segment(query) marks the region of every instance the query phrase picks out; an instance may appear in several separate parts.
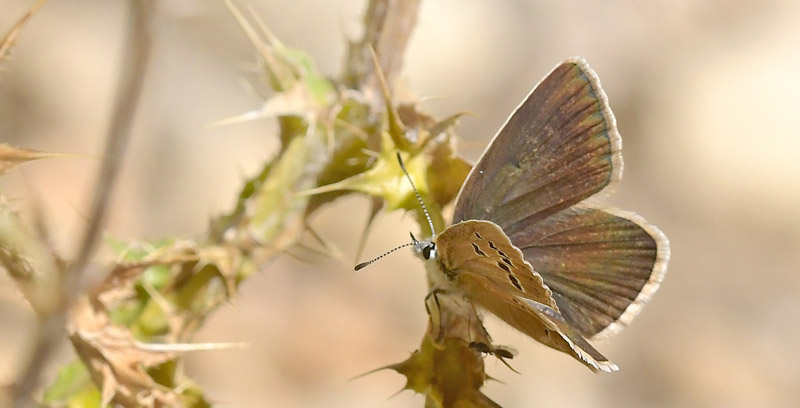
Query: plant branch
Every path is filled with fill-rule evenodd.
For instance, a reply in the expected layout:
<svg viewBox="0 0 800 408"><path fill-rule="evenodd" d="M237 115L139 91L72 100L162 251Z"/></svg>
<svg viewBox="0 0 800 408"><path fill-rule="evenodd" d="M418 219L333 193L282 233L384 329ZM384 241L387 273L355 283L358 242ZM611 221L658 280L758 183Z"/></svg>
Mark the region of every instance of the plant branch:
<svg viewBox="0 0 800 408"><path fill-rule="evenodd" d="M70 268L72 276L77 277L86 266L98 242L100 230L104 224L111 194L130 135L137 104L141 93L151 42L148 26L152 11L152 0L130 0L131 19L128 29L127 52L122 63L122 71L119 79L115 109L109 130L104 154L105 158L100 169L90 214L89 223L76 259Z"/></svg>
<svg viewBox="0 0 800 408"><path fill-rule="evenodd" d="M369 51L370 47L375 50L388 85L392 88L393 82L403 66L403 58L412 32L414 28L421 0L394 1L386 0L370 0L365 18L365 33L363 39L359 42L351 45L345 61L344 78L345 83L353 88L368 89L380 89L378 79L375 75Z"/></svg>
<svg viewBox="0 0 800 408"><path fill-rule="evenodd" d="M152 14L152 0L130 0L130 17L124 55L121 64L122 68L119 79L115 107L107 137L104 160L99 171L88 225L74 262L62 270L61 283L57 289L58 307L39 316L39 323L28 362L14 390L12 399L15 407L25 407L34 405L31 395L38 384L45 364L61 338L67 311L77 295L80 277L96 247L101 229L104 224L109 201L131 131L131 127L141 92L150 46L149 22Z"/></svg>

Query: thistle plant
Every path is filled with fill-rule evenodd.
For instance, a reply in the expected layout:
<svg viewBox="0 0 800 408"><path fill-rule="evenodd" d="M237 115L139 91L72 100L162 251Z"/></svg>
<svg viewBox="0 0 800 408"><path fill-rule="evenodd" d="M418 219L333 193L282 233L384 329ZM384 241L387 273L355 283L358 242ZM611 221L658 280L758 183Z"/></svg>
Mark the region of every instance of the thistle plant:
<svg viewBox="0 0 800 408"><path fill-rule="evenodd" d="M263 79L275 92L260 108L241 117L273 117L279 125L280 148L242 188L233 210L210 221L207 235L200 238L165 239L145 242L105 241L117 253L117 260L106 268L106 279L86 293L78 293L75 283L88 262L102 221L104 200L100 197L81 251L71 260L48 247L46 228L34 220L31 227L3 202L0 229L0 261L40 315L42 344L35 347L31 361L9 393L19 407L33 402L29 394L40 380L41 366L64 327L75 352L75 360L61 368L40 399L45 406L96 407L114 405L129 407L210 406L199 387L182 371L181 358L186 351L198 348L191 339L213 310L236 296L238 288L252 274L314 232L306 221L318 210L344 195L370 196L372 218L381 211L406 211L414 214L422 237L431 235L429 224L396 158L401 156L437 231L444 228L444 212L456 196L471 166L458 155L455 126L460 114L438 119L426 113L418 100L397 100L394 88L420 1L371 0L366 8L364 38L350 44L339 79L326 78L316 70L312 57L281 42L255 15L228 2L228 7L258 55ZM459 297L419 293L429 313L429 324L417 350L403 362L385 366L407 377L406 388L425 395L425 407L498 406L479 391L486 379L483 356L489 351L501 358L509 353L494 347L472 304ZM109 147L114 158L124 150L124 139L114 138L127 132L146 60L150 2L131 1L132 40L139 65L131 67L120 87L130 91L120 98L117 125L110 132ZM111 165L103 167L99 191L109 191L115 171ZM52 290L59 293L54 304L45 302Z"/></svg>

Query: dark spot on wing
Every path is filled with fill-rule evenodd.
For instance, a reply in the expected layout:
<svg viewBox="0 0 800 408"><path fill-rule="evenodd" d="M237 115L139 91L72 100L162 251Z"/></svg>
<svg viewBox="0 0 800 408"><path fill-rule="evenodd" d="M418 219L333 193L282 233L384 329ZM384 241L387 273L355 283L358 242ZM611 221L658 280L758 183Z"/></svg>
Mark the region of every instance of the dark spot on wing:
<svg viewBox="0 0 800 408"><path fill-rule="evenodd" d="M508 256L502 251L498 249L497 248L497 253L503 257L508 258Z"/></svg>
<svg viewBox="0 0 800 408"><path fill-rule="evenodd" d="M518 279L511 273L510 274L509 272L508 277L514 287L515 286L518 290L523 291L524 291Z"/></svg>
<svg viewBox="0 0 800 408"><path fill-rule="evenodd" d="M510 266L513 266L513 264L510 260L509 258L505 257L502 258L503 262L504 262Z"/></svg>
<svg viewBox="0 0 800 408"><path fill-rule="evenodd" d="M495 249L493 250L497 250L497 248L493 242L492 241L488 241L489 243L490 248Z"/></svg>
<svg viewBox="0 0 800 408"><path fill-rule="evenodd" d="M511 272L508 266L503 263L498 261L497 263L498 267L499 267L508 273L512 273Z"/></svg>
<svg viewBox="0 0 800 408"><path fill-rule="evenodd" d="M478 232L474 232L475 236L479 239L483 240L483 238Z"/></svg>
<svg viewBox="0 0 800 408"><path fill-rule="evenodd" d="M471 242L471 244L476 254L480 255L481 256L487 256L478 246L477 244Z"/></svg>

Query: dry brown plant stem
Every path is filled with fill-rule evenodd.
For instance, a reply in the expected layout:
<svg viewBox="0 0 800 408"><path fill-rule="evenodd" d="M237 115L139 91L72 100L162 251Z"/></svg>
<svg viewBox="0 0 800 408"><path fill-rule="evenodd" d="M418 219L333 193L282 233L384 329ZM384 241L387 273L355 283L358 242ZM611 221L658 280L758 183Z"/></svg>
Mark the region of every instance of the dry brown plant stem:
<svg viewBox="0 0 800 408"><path fill-rule="evenodd" d="M105 221L108 204L130 135L131 129L142 87L151 43L149 25L152 14L154 0L129 0L129 19L118 85L115 106L106 140L104 157L98 175L88 224L75 259L72 263L61 269L60 285L56 288L57 306L38 317L38 324L28 360L12 392L12 400L15 407L26 407L35 405L31 395L40 382L43 370L57 344L64 339L63 333L66 314L73 301L78 295L80 278L96 248L101 229Z"/></svg>
<svg viewBox="0 0 800 408"><path fill-rule="evenodd" d="M368 5L365 17L365 33L363 39L351 47L345 61L345 71L343 76L348 85L354 88L378 90L380 85L373 69L372 59L368 50L370 46L378 56L380 66L390 87L396 77L401 71L406 48L415 26L421 0L392 1L388 0L371 0Z"/></svg>

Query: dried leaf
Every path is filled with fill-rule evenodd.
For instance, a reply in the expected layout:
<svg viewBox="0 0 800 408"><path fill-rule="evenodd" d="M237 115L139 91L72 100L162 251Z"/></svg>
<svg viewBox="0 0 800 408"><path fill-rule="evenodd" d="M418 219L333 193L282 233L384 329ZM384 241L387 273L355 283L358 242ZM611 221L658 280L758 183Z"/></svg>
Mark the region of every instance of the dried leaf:
<svg viewBox="0 0 800 408"><path fill-rule="evenodd" d="M102 384L101 394L103 403L107 404L113 401L128 407L151 404L156 402L176 407L179 403L179 398L172 391L156 382L148 374L146 369L166 362L176 357L175 352L159 352L141 349L128 329L113 324L104 313L96 311L87 297L83 297L70 312L67 327L69 337L78 354L87 365L95 384Z"/></svg>

